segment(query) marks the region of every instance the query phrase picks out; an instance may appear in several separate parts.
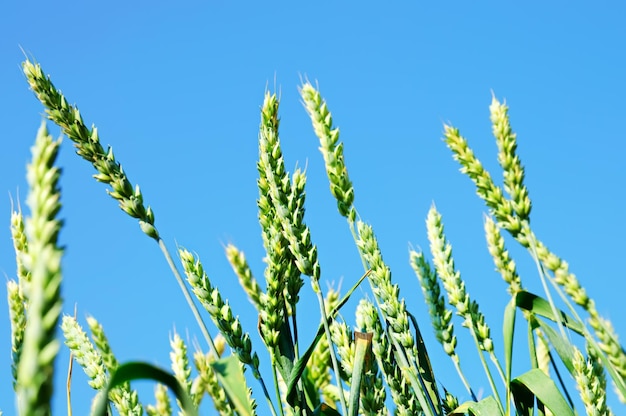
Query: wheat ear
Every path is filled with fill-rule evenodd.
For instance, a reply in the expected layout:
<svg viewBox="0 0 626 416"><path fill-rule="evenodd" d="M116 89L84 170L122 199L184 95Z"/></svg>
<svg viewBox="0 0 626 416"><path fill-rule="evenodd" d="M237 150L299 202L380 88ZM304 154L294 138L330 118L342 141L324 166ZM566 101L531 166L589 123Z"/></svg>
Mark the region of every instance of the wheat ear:
<svg viewBox="0 0 626 416"><path fill-rule="evenodd" d="M61 329L64 335L66 345L72 353L74 358L81 366L89 379L88 384L93 388L97 390L101 390L106 386L107 380L106 369L102 357L91 342L85 332L80 326L74 317L67 315L62 318Z"/></svg>
<svg viewBox="0 0 626 416"><path fill-rule="evenodd" d="M108 373L113 374L117 369L119 365L118 361L113 353L108 340L104 332L104 327L94 318L90 316L87 319L87 323L90 329L92 336L93 342L101 357ZM136 416L141 416L143 413L143 409L139 401L138 395L136 391L131 389L129 382L123 384L111 391L110 395L111 399L116 405L121 415Z"/></svg>
<svg viewBox="0 0 626 416"><path fill-rule="evenodd" d="M532 206L529 196L528 190L524 184L524 177L525 173L519 157L516 153L517 145L516 136L511 127L508 114L508 108L505 103L500 102L492 95L492 102L490 106L490 116L492 124L492 129L498 148L498 160L503 170L504 187L505 191L509 194L512 207L517 217L521 220L526 220L529 218Z"/></svg>
<svg viewBox="0 0 626 416"><path fill-rule="evenodd" d="M494 353L493 341L490 335L490 328L485 322L484 315L480 312L478 304L471 299L465 288L465 283L461 278L460 272L456 270L452 254L452 247L445 237L441 216L433 205L429 211L427 218L427 232L433 258L433 262L438 275L441 279L448 296L449 303L456 308L458 315L464 319L463 326L467 327L475 340L479 355L494 394L500 407L501 401L492 376L481 351L486 351L496 366L503 382L505 382L504 373Z"/></svg>
<svg viewBox="0 0 626 416"><path fill-rule="evenodd" d="M246 259L245 254L232 244L228 244L225 249L227 258L239 280L240 284L243 288L251 302L256 308L258 310L260 306L261 289L257 281L254 277Z"/></svg>
<svg viewBox="0 0 626 416"><path fill-rule="evenodd" d="M84 124L78 108L69 104L61 92L55 88L49 77L45 76L40 65L27 60L23 63L22 68L30 87L44 107L49 119L59 125L64 133L74 142L77 154L90 163L96 170L95 179L110 186L112 190L107 190L110 196L117 200L121 209L132 217L138 219L141 230L148 236L156 241L179 285L187 303L191 310L208 344L213 348L213 341L191 296L168 250L160 236L154 224L154 214L151 208L144 205L143 196L138 185L133 186L120 164L116 159L110 146L106 152L100 142L98 132L95 126L90 129Z"/></svg>
<svg viewBox="0 0 626 416"><path fill-rule="evenodd" d="M54 360L59 348L59 342L55 337L62 306L61 293L61 259L63 251L58 245L58 236L62 223L56 216L61 208L58 182L61 173L59 168L54 166L61 139L55 141L48 133L45 123L41 124L32 150L32 160L27 169L27 178L29 186L29 193L27 201L31 214L26 220L25 229L28 241L28 254L24 260L24 267L30 271L30 281L27 292L28 309L21 352L17 366L17 386L18 408L21 414L38 415L50 414L50 404L53 386Z"/></svg>
<svg viewBox="0 0 626 416"><path fill-rule="evenodd" d="M194 354L194 363L198 372L197 377L192 385L192 393L200 397L203 391L208 393L212 400L214 407L219 414L223 416L230 416L235 414L233 409L224 390L219 383L216 375L210 364L218 358L211 352L205 354L198 350ZM217 337L216 344L219 343Z"/></svg>
<svg viewBox="0 0 626 416"><path fill-rule="evenodd" d="M444 134L445 142L452 151L454 159L459 162L461 169L476 185L477 193L485 202L500 226L505 229L540 262L543 267L552 272L555 282L560 285L574 302L585 309L589 315L589 322L600 342L600 347L621 379L615 381L621 384L620 392L626 390L626 353L609 321L600 316L595 306L595 302L589 297L575 275L569 271L569 265L550 250L536 237L529 224L531 205L527 190L523 184L524 172L516 152L516 137L510 128L508 117L508 109L493 98L491 108L491 116L494 133L499 150L498 158L504 171L505 187L511 198L505 198L502 189L494 184L491 177L469 147L466 139L460 135L458 129L444 125Z"/></svg>
<svg viewBox="0 0 626 416"><path fill-rule="evenodd" d="M305 108L311 119L315 133L320 140L320 150L324 158L327 175L329 179L331 193L335 197L340 214L353 222L356 217L356 212L353 206L354 198L354 190L345 165L343 151L343 144L339 142L339 129L333 126L332 116L326 104L321 95L309 82L305 82L300 88L300 94Z"/></svg>
<svg viewBox="0 0 626 416"><path fill-rule="evenodd" d="M463 383L468 393L475 399L474 394L460 366L460 359L456 351L457 339L454 333L454 325L452 321L453 310L447 308L445 302L438 279L437 271L433 270L428 262L424 257L423 253L411 249L409 254L411 266L418 277L426 303L429 309L429 313L436 338L442 346L445 352L452 360L457 372Z"/></svg>
<svg viewBox="0 0 626 416"><path fill-rule="evenodd" d="M28 245L22 213L19 208L11 213L11 234L16 257L17 273L17 281L9 280L7 283L7 296L11 326L12 360L11 368L12 368L13 387L15 390L17 379L17 370L22 349L26 324L27 298L27 288L30 281L30 273L23 263L28 254Z"/></svg>
<svg viewBox="0 0 626 416"><path fill-rule="evenodd" d="M146 405L146 413L150 416L172 416L172 410L169 396L168 395L167 387L159 383L155 386L155 398L156 402L155 405Z"/></svg>
<svg viewBox="0 0 626 416"><path fill-rule="evenodd" d="M590 354L589 358L585 358L579 349L575 349L573 362L574 370L574 377L576 381L576 385L588 415L607 416L612 416L613 413L606 403L606 381L603 366L599 363L598 358Z"/></svg>
<svg viewBox="0 0 626 416"><path fill-rule="evenodd" d="M500 231L500 227L496 224L490 216L485 216L484 226L488 250L494 262L496 269L508 285L508 292L513 296L523 290L520 277L517 272L515 261L510 256L505 247L504 239Z"/></svg>

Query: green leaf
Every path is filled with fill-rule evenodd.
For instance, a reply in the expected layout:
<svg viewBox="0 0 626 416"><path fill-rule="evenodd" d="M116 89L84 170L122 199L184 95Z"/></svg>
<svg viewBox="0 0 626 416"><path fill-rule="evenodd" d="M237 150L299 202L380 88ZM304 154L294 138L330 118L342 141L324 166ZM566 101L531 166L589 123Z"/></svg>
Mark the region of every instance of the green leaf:
<svg viewBox="0 0 626 416"><path fill-rule="evenodd" d="M279 354L276 358L276 363L279 371L283 379L288 379L292 372L295 358L295 352L291 330L288 321L287 315L285 313L285 319L282 323L279 330L278 347L278 352Z"/></svg>
<svg viewBox="0 0 626 416"><path fill-rule="evenodd" d="M561 359L563 363L571 374L574 374L573 360L574 358L574 350L569 340L565 339L549 325L541 319L537 319L537 321L542 330L547 337Z"/></svg>
<svg viewBox="0 0 626 416"><path fill-rule="evenodd" d="M243 372L241 364L236 356L232 355L218 360L210 364L216 374L219 381L228 396L229 400L234 406L238 414L242 416L247 415L254 415L254 409L251 407L248 395L248 387Z"/></svg>
<svg viewBox="0 0 626 416"><path fill-rule="evenodd" d="M532 416L534 411L535 397L533 393L526 388L516 383L511 383L510 388L512 394L518 416Z"/></svg>
<svg viewBox="0 0 626 416"><path fill-rule="evenodd" d="M407 313L415 329L415 335L418 365L420 373L420 377L424 385L429 397L429 403L432 405L431 408L434 412L441 411L439 392L435 381L435 377L427 350L420 331L418 323L413 314ZM439 409L434 409L436 407Z"/></svg>
<svg viewBox="0 0 626 416"><path fill-rule="evenodd" d="M584 335L584 326L581 322L562 311L560 311L560 319L557 319L554 315L553 310L548 301L534 294L525 291L521 291L517 293L515 300L518 307L529 311L536 315L542 316L555 322L559 322L581 335Z"/></svg>
<svg viewBox="0 0 626 416"><path fill-rule="evenodd" d="M516 308L515 299L512 298L505 308L503 324L503 337L505 360L506 378L507 384L511 380L513 345L515 325L516 315Z"/></svg>
<svg viewBox="0 0 626 416"><path fill-rule="evenodd" d="M120 365L112 375L105 389L101 392L97 403L93 413L94 416L105 416L107 411L108 397L110 391L114 388L132 380L149 379L157 381L169 387L173 392L182 405L183 409L187 416L197 416L197 410L184 389L173 375L164 370L150 364L142 362L129 362Z"/></svg>
<svg viewBox="0 0 626 416"><path fill-rule="evenodd" d="M533 369L512 380L512 388L516 393L515 397L523 397L530 393L536 397L538 401L544 404L553 414L561 416L574 416L574 413L552 379L539 369ZM524 394L520 389L529 391Z"/></svg>
<svg viewBox="0 0 626 416"><path fill-rule="evenodd" d="M461 416L469 413L475 416L502 416L501 408L498 403L493 397L494 396L490 396L478 402L470 401L464 403L447 415L452 416Z"/></svg>
<svg viewBox="0 0 626 416"><path fill-rule="evenodd" d="M321 404L319 392L314 383L310 375L309 369L305 367L301 378L303 386L303 390L305 397L306 402L309 409L315 409Z"/></svg>

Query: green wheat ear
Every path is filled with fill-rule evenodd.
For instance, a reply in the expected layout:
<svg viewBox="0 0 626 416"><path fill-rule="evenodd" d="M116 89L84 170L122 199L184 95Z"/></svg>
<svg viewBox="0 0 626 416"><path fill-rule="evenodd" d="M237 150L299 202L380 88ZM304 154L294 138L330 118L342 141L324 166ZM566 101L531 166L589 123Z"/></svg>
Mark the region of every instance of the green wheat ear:
<svg viewBox="0 0 626 416"><path fill-rule="evenodd" d="M326 104L321 95L309 82L305 82L300 88L300 94L307 112L311 119L315 133L320 141L320 150L323 156L332 195L336 198L338 209L341 215L354 221L357 216L353 206L354 198L354 190L346 168L343 152L343 144L339 142L339 129L333 126L332 116Z"/></svg>
<svg viewBox="0 0 626 416"><path fill-rule="evenodd" d="M31 415L48 415L51 411L50 405L53 387L54 360L59 348L59 342L56 338L57 325L62 307L60 291L62 277L61 272L61 259L63 251L58 245L58 236L62 222L56 218L61 207L58 183L61 174L60 169L54 166L61 139L55 141L48 133L45 123L41 124L32 151L32 160L27 169L27 178L30 190L27 202L32 215L26 220L25 229L29 244L28 253L24 260L24 267L30 271L30 282L28 286L28 307L22 349L17 366L17 382L16 389L20 414Z"/></svg>
<svg viewBox="0 0 626 416"><path fill-rule="evenodd" d="M159 383L155 388L155 398L156 402L155 405L150 405L146 406L146 413L150 416L171 416L172 412L171 406L170 399L167 393L167 387Z"/></svg>
<svg viewBox="0 0 626 416"><path fill-rule="evenodd" d="M612 416L613 413L606 403L606 381L604 373L604 369L598 358L591 353L586 359L580 351L581 350L575 349L573 362L576 385L588 415L608 416Z"/></svg>
<svg viewBox="0 0 626 416"><path fill-rule="evenodd" d="M179 255L186 275L189 283L194 293L226 340L241 363L249 366L252 370L254 377L261 380L258 355L252 349L252 345L250 337L248 333L243 331L239 318L234 316L228 302L223 300L218 289L212 286L211 282L202 265L199 259L196 259L192 253L185 249L179 249Z"/></svg>
<svg viewBox="0 0 626 416"><path fill-rule="evenodd" d="M154 214L150 207L146 207L143 202L143 196L138 186L133 187L122 167L115 157L110 147L105 151L100 142L97 129L93 126L90 130L84 123L78 108L69 104L61 92L54 86L49 77L45 76L40 65L26 60L22 66L30 87L45 108L49 119L61 127L64 134L74 142L77 154L92 164L98 173L93 177L101 182L108 184L112 189L108 191L109 195L118 201L120 208L130 216L139 220L140 227L145 234L158 241L160 236L154 225Z"/></svg>

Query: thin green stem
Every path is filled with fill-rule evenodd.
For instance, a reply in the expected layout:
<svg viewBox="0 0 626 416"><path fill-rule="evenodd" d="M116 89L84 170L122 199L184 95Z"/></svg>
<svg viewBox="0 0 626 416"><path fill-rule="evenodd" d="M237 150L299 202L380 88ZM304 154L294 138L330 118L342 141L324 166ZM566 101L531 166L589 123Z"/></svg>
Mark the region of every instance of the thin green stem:
<svg viewBox="0 0 626 416"><path fill-rule="evenodd" d="M206 325L201 316L198 308L194 302L189 290L186 285L173 260L163 240L159 236L157 242L171 270L174 275L193 314L213 354L217 357L219 356L218 351L215 345L214 341L209 332Z"/></svg>
<svg viewBox="0 0 626 416"><path fill-rule="evenodd" d="M501 412L504 414L504 408L502 407L501 398L499 394L492 375L487 362L486 361L483 353L480 346L481 345L477 335L475 331L470 330L471 334L476 346L478 353L480 359L491 388L493 392Z"/></svg>
<svg viewBox="0 0 626 416"><path fill-rule="evenodd" d="M275 394L278 401L280 403L282 402L281 397L280 388L280 384L278 379L278 375L276 365L272 362L272 371L274 382L275 390ZM282 404L280 407L279 405L280 416L284 416L284 412ZM271 401L269 397L269 394L266 390L266 396L270 404L271 404ZM271 407L273 415L276 416L276 413L273 407L273 405L269 406ZM272 357L272 361L275 359L273 358Z"/></svg>

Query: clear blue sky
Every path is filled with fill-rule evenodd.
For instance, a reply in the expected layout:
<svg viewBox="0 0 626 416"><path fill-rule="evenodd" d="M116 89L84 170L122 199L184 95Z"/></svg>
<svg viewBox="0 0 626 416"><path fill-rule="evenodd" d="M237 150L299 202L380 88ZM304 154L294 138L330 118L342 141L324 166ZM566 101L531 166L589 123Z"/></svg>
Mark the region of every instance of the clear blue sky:
<svg viewBox="0 0 626 416"><path fill-rule="evenodd" d="M618 2L550 2L523 6L506 2L399 2L386 7L372 2L276 4L178 1L3 2L0 8L0 115L3 149L0 156L0 208L5 226L0 226L0 269L10 279L16 274L9 230L10 197L25 201L25 168L43 109L29 90L19 67L25 52L37 59L71 103L77 103L87 124L97 124L103 145L111 145L133 183L138 183L156 215L156 225L172 250L177 243L199 254L208 273L253 336L256 350L264 351L256 332L256 314L244 297L223 254L223 245L230 241L246 252L257 278L262 276L262 245L256 215L257 127L264 90L277 88L281 94L281 136L287 167L308 166L307 220L319 249L323 280L348 286L363 273L349 231L331 199L317 142L296 90L303 76L317 82L341 130L349 172L355 184L356 205L362 217L373 225L384 253L409 307L420 320L439 380L464 397L451 366L433 337L418 282L408 264L408 244L428 249L424 220L433 201L441 212L469 293L480 303L497 340L506 294L485 248L482 228L484 208L468 178L462 176L441 139L443 122L459 127L491 173L499 178L488 110L492 92L508 102L533 203L532 224L540 239L568 262L600 309L625 337L623 255L626 224L623 220L624 152L625 81L626 7ZM169 368L169 337L175 327L188 341L202 337L156 245L108 198L103 185L92 180L93 168L74 154L70 141L65 139L61 153L65 255L63 297L67 314L76 306L81 323L89 313L101 321L119 360L142 359ZM10 335L7 307L0 309L0 407L8 416L14 413L10 376ZM73 388L74 414L86 414L93 393L76 367ZM68 355L64 349L57 366L55 414L65 413L64 381ZM528 255L515 249L526 287L538 290L537 275ZM461 358L471 367L477 356L470 346ZM308 284L302 301L316 309ZM353 325L353 309L345 309L344 318ZM151 394L142 394L144 403L153 402ZM301 325L318 323L315 315ZM457 324L463 342L470 342Z"/></svg>

